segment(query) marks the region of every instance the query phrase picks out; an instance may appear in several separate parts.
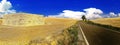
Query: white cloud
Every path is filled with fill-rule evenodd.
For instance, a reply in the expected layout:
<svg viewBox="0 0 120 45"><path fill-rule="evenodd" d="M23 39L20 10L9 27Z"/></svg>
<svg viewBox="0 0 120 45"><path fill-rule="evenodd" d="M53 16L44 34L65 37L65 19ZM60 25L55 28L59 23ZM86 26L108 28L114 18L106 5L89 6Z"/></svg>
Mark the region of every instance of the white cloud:
<svg viewBox="0 0 120 45"><path fill-rule="evenodd" d="M76 11L68 10L64 10L63 13L61 13L57 15L49 15L49 17L58 17L67 18L71 18L80 20L83 15L85 15L87 19L92 19L101 18L103 18L99 15L103 13L100 9L92 8L87 8L89 9L84 9L85 12Z"/></svg>
<svg viewBox="0 0 120 45"><path fill-rule="evenodd" d="M99 9L93 8L88 8L83 10L86 11L86 16L88 19L92 19L101 18L103 17L99 14L103 14L103 11Z"/></svg>
<svg viewBox="0 0 120 45"><path fill-rule="evenodd" d="M64 10L63 13L58 14L60 15L49 15L49 17L55 17L66 18L70 18L77 19L81 19L81 16L86 14L84 12L76 11L68 10Z"/></svg>
<svg viewBox="0 0 120 45"><path fill-rule="evenodd" d="M120 13L118 13L119 18L120 17Z"/></svg>
<svg viewBox="0 0 120 45"><path fill-rule="evenodd" d="M109 13L110 17L117 17L117 14L113 13L115 12L111 12Z"/></svg>
<svg viewBox="0 0 120 45"><path fill-rule="evenodd" d="M0 3L0 16L1 18L4 14L15 13L16 13L16 11L12 9L10 8L12 8L12 4L8 1L6 0L2 0Z"/></svg>
<svg viewBox="0 0 120 45"><path fill-rule="evenodd" d="M86 14L83 12L77 11L65 10L64 9L63 13L59 14L63 17L76 19L81 19L81 16Z"/></svg>

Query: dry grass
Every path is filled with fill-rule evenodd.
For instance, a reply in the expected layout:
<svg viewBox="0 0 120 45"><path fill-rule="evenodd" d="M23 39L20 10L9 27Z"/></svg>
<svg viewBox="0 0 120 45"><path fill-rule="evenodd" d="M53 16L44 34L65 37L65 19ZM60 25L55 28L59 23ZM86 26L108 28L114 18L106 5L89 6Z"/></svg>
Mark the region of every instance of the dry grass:
<svg viewBox="0 0 120 45"><path fill-rule="evenodd" d="M0 26L2 22L2 19L0 19Z"/></svg>
<svg viewBox="0 0 120 45"><path fill-rule="evenodd" d="M66 18L68 19L64 18L54 18L48 17L50 18L46 18L45 21L47 24L61 24L59 25L63 24L62 25L70 26L74 24L75 23L77 23L75 22L79 20L70 19Z"/></svg>
<svg viewBox="0 0 120 45"><path fill-rule="evenodd" d="M46 25L31 26L29 27L18 27L6 26L0 25L0 45L11 45L18 44L16 45L20 44L18 45L24 45L22 44L28 43L32 40L39 40L46 39L50 36L51 36L55 35L53 36L60 34L63 30L64 29L65 29L73 25L78 21L76 20L66 19L52 18L46 18L45 23L46 21Z"/></svg>
<svg viewBox="0 0 120 45"><path fill-rule="evenodd" d="M97 23L105 25L110 25L116 27L120 27L120 17L116 18L107 18L101 19L91 20L95 23Z"/></svg>

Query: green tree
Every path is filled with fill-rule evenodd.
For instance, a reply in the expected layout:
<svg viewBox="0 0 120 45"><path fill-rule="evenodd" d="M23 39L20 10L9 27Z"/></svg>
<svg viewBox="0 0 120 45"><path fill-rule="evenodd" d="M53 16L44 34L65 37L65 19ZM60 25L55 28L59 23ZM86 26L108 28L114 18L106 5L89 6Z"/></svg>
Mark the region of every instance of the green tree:
<svg viewBox="0 0 120 45"><path fill-rule="evenodd" d="M82 17L83 22L84 21L86 21L86 16L84 14Z"/></svg>

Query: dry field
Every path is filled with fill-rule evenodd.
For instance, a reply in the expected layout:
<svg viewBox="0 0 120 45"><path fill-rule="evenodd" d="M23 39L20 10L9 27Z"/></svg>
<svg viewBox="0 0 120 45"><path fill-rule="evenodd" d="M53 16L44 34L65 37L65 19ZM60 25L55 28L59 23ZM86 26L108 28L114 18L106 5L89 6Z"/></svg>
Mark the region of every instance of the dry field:
<svg viewBox="0 0 120 45"><path fill-rule="evenodd" d="M118 18L107 18L101 19L91 20L95 23L97 23L105 25L110 25L114 27L120 27L120 17L116 17Z"/></svg>
<svg viewBox="0 0 120 45"><path fill-rule="evenodd" d="M33 26L27 27L18 27L8 26L0 25L0 45L26 45L24 44L28 45L27 44L31 42L29 41L40 40L38 41L42 40L46 40L44 39L49 40L51 40L51 36L56 36L57 34L57 36L62 33L63 30L73 25L78 21L70 19L66 19L62 18L64 19L56 18L46 18L45 20L46 24L44 25ZM53 42L52 45L55 45L55 42ZM45 45L44 43L43 45Z"/></svg>
<svg viewBox="0 0 120 45"><path fill-rule="evenodd" d="M2 19L0 19L0 25L2 23Z"/></svg>

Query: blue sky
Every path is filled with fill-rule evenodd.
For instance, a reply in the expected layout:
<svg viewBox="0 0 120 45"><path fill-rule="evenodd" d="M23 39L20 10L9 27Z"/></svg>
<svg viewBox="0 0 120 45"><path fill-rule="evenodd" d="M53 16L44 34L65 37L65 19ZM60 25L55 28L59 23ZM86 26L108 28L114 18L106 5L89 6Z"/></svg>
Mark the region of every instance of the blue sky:
<svg viewBox="0 0 120 45"><path fill-rule="evenodd" d="M109 14L107 13L112 12L119 13L120 11L120 0L7 0L11 2L13 7L12 8L16 10L18 12L34 13L36 14L51 15L55 15L63 11L64 10L68 10L79 11L83 11L83 9L92 7L95 8L101 9L104 13L105 14Z"/></svg>

